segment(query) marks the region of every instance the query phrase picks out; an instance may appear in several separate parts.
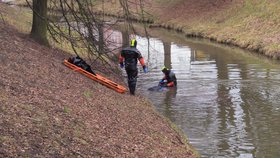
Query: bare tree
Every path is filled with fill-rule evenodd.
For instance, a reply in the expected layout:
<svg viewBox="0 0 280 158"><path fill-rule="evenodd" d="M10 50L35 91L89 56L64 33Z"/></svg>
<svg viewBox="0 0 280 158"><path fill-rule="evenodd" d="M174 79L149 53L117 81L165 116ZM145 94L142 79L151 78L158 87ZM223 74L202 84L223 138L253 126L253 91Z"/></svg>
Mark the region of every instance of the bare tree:
<svg viewBox="0 0 280 158"><path fill-rule="evenodd" d="M118 21L113 22L104 20L104 14L98 15L94 11L97 1L89 0L33 0L33 22L31 34L33 38L37 40L41 43L45 44L47 43L46 32L48 28L49 33L53 40L59 43L62 42L69 42L74 52L78 55L85 55L89 58L92 63L96 63L98 60L98 63L103 65L104 70L113 70L115 64L110 63L113 60L107 60L115 58L112 52L120 49L118 48L112 49L112 47L107 47L115 44L109 40L108 32L105 37L104 33L111 29ZM132 29L135 34L135 31L131 24L131 17L132 13L130 12L129 3L131 3L127 0L119 0L121 5L123 8L123 14L126 20L129 24L129 29ZM141 8L144 6L141 0ZM105 1L98 1L98 3L102 3ZM141 11L141 16L143 13Z"/></svg>
<svg viewBox="0 0 280 158"><path fill-rule="evenodd" d="M56 18L49 18L49 24L48 28L52 38L58 42L65 41L70 43L73 50L77 55L86 54L93 64L94 63L98 62L103 65L104 69L107 70L111 69L113 65L108 59L111 59L114 50L108 48L108 45L112 43L104 36L104 32L111 28L114 23L107 23L102 16L97 16L93 10L95 3L91 0L82 0L84 1L76 0L50 0L50 5L52 8L48 11L51 16L55 15Z"/></svg>
<svg viewBox="0 0 280 158"><path fill-rule="evenodd" d="M44 45L49 45L47 38L47 0L33 0L33 19L32 24L31 37L40 43Z"/></svg>

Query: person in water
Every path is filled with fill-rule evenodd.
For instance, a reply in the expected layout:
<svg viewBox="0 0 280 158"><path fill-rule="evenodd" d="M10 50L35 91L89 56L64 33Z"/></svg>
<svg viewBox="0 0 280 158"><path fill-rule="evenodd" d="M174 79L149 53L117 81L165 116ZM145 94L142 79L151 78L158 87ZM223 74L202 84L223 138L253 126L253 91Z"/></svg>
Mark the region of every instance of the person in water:
<svg viewBox="0 0 280 158"><path fill-rule="evenodd" d="M160 80L159 85L165 87L176 87L177 85L177 81L175 73L171 70L165 67L163 67L161 71L164 73L164 77Z"/></svg>
<svg viewBox="0 0 280 158"><path fill-rule="evenodd" d="M135 95L135 92L137 80L138 71L137 67L138 59L143 68L144 73L148 73L148 69L140 52L136 47L137 46L137 42L134 38L132 41L131 39L130 47L129 47L122 49L122 50L119 57L119 63L121 68L125 68L127 74L128 80L128 84L130 92L131 95Z"/></svg>

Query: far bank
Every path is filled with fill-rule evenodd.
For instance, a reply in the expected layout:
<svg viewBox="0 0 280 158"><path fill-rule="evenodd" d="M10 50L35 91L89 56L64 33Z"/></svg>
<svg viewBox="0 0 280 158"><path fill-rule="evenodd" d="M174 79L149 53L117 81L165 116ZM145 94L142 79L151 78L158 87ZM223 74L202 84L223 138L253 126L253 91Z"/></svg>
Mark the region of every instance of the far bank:
<svg viewBox="0 0 280 158"><path fill-rule="evenodd" d="M237 46L241 48L253 51L274 59L280 59L280 32L279 28L280 22L280 2L278 1L246 0L218 0L213 2L201 0L184 0L172 1L164 0L160 1L152 0L146 0L136 5L133 3L128 3L128 8L132 9L130 18L136 20L140 21L144 19L149 27L160 27L175 30L184 34L188 37L199 37L209 39L221 43ZM123 11L122 13L118 1L107 1L102 7L98 7L100 12L104 12L108 15L119 17L123 17ZM145 12L141 12L141 5L143 6Z"/></svg>

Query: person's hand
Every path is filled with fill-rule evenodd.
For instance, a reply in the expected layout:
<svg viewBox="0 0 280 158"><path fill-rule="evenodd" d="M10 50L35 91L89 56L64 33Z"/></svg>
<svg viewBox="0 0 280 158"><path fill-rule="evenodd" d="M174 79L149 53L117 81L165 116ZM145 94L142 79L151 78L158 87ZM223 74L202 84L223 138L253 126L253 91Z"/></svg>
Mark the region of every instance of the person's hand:
<svg viewBox="0 0 280 158"><path fill-rule="evenodd" d="M143 66L143 70L145 74L146 73L148 72L148 68L145 66Z"/></svg>
<svg viewBox="0 0 280 158"><path fill-rule="evenodd" d="M158 86L163 87L164 87L165 81L164 83L164 79L161 79L159 82Z"/></svg>
<svg viewBox="0 0 280 158"><path fill-rule="evenodd" d="M120 63L120 67L121 69L124 68L124 64L122 63Z"/></svg>

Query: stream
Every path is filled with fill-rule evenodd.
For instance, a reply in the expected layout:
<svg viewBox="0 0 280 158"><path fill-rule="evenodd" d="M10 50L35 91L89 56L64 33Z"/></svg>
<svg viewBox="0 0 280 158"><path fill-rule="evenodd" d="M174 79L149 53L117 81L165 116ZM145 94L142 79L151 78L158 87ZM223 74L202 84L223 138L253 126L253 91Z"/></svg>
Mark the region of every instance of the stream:
<svg viewBox="0 0 280 158"><path fill-rule="evenodd" d="M180 34L158 29L153 37L158 37L148 39L140 36L136 36L138 43L137 47L142 54L149 68L149 73L144 74L139 64L139 75L136 93L144 96L151 100L158 112L168 118L182 130L188 137L190 144L198 151L202 158L280 158L280 61L271 60L248 51L211 42L208 40L204 40L192 38L187 38ZM156 86L163 76L161 69L164 66L170 68L175 72L177 79L177 88L171 88L161 91L147 91L151 87ZM107 30L104 36L110 36L111 42L115 42L113 48L129 43L129 34L111 30ZM2 0L2 2L9 2L12 0Z"/></svg>
<svg viewBox="0 0 280 158"><path fill-rule="evenodd" d="M279 61L274 61L247 51L236 48L214 43L207 40L193 39L188 39L181 35L172 32L162 31L159 38L149 38L149 44L147 38L136 36L138 43L137 47L141 52L145 59L149 67L149 73L144 74L141 67L139 67L139 76L137 86L137 93L143 95L151 100L158 112L168 118L182 130L188 137L190 143L200 154L204 158L223 158L227 157L232 158L259 158L263 157L268 158L273 158L280 157L280 76L280 66ZM148 91L149 88L157 85L159 81L163 76L161 69L164 66L169 67L175 72L178 84L177 88L172 88L162 91ZM127 39L121 39L121 41L127 41ZM125 37L124 35L117 38Z"/></svg>

